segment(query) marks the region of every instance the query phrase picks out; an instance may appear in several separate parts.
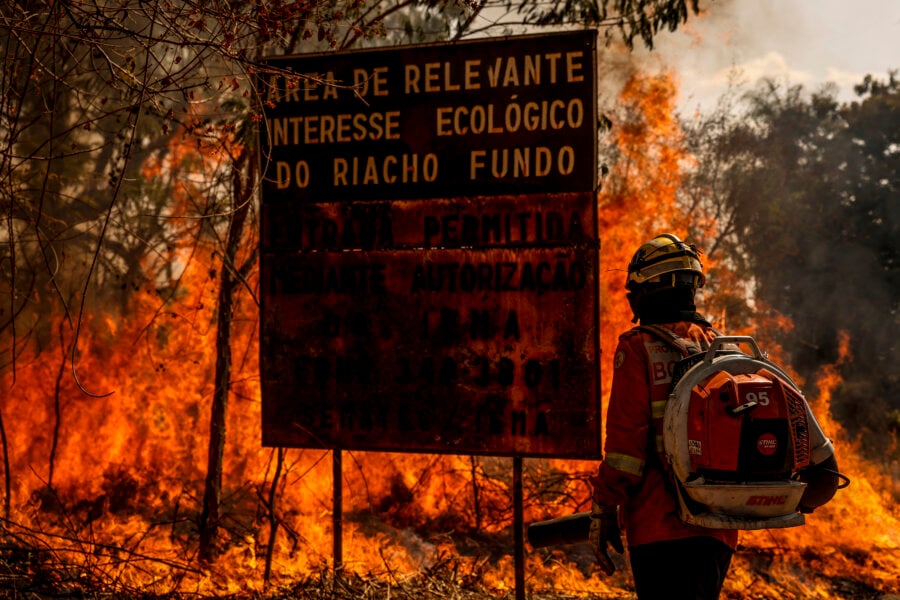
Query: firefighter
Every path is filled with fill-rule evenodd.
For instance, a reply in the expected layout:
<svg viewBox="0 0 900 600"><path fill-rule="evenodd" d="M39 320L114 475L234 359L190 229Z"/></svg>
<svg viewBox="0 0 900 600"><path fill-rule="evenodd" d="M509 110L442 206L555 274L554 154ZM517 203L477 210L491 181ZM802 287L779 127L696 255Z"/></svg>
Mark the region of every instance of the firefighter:
<svg viewBox="0 0 900 600"><path fill-rule="evenodd" d="M681 355L646 332L631 330L620 335L613 360L613 377L607 417L603 460L591 482L593 486L590 541L602 570L609 576L616 571L607 549L624 553L619 524L624 527L638 600L667 599L713 599L719 596L737 541L737 531L693 526L682 522L662 446L663 412L671 380L671 368ZM661 325L682 337L705 345L717 335L707 320L696 311L695 292L706 283L698 248L666 232L639 246L628 267L626 288L635 323Z"/></svg>

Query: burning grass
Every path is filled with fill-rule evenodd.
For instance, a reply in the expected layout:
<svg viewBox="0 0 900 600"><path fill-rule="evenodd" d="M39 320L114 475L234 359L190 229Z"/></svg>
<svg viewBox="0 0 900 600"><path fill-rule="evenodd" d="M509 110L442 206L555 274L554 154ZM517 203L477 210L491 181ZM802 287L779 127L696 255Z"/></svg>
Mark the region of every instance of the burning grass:
<svg viewBox="0 0 900 600"><path fill-rule="evenodd" d="M7 536L0 553L4 575L0 579L0 597L41 599L62 597L131 599L135 600L205 598L237 600L279 600L312 598L353 599L409 598L414 599L502 600L515 598L515 589L497 579L497 571L508 574L510 540L507 532L477 540L457 535L432 535L432 553L416 571L391 567L394 545L417 535L405 529L380 538L383 546L371 549L375 561L368 567L352 566L336 577L327 563L262 590L191 588L197 582L214 576L210 571L160 556L150 556L121 545L89 544L83 539L47 536L44 532L27 532L18 527L18 536ZM756 543L744 545L736 554L723 598L736 599L794 599L829 598L882 600L900 592L896 580L896 549L836 547L825 543L815 548L799 549L772 536L767 547ZM595 576L591 551L583 545L529 552L526 596L532 600L572 600L579 598L633 599L623 557L615 556L620 571L610 580ZM139 573L164 572L181 583L194 582L180 591L150 592L145 582L112 575L121 565Z"/></svg>

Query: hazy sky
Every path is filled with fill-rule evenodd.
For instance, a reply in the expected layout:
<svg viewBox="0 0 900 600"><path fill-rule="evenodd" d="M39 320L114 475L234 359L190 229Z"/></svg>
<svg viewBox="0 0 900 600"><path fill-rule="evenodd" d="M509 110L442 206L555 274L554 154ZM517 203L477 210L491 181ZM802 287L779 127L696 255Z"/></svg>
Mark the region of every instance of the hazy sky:
<svg viewBox="0 0 900 600"><path fill-rule="evenodd" d="M900 70L900 0L703 0L700 5L707 9L703 16L690 16L688 23L673 34L660 34L652 54L642 53L651 63L674 68L681 81L681 107L710 106L726 86L730 74L738 74L743 81L754 84L760 77L773 77L814 90L827 81L839 84L841 91L840 100L853 99L852 86L868 73L885 79L890 69Z"/></svg>

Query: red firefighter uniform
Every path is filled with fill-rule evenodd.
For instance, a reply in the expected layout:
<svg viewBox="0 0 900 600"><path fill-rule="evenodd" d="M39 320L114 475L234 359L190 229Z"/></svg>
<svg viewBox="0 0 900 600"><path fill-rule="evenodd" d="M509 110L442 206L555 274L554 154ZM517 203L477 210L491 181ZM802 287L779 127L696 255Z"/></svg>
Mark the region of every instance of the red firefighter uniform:
<svg viewBox="0 0 900 600"><path fill-rule="evenodd" d="M620 506L620 519L630 546L697 536L715 537L735 549L738 531L708 529L686 524L679 519L677 504L662 447L663 418L674 366L682 356L677 351L649 334L631 329L620 336L613 362L614 372L607 417L604 458L593 481L593 500L602 506ZM660 325L686 339L693 340L704 346L716 336L713 330L704 324L682 321Z"/></svg>

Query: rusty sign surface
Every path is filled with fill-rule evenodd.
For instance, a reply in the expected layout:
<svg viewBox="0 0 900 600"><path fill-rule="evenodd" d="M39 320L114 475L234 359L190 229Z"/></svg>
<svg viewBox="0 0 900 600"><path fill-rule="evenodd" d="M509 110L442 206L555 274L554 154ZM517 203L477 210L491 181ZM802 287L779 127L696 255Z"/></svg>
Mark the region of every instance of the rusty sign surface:
<svg viewBox="0 0 900 600"><path fill-rule="evenodd" d="M483 41L271 58L266 63L282 72L260 78L260 89L267 106L261 140L268 168L264 185L268 201L338 201L577 191L593 189L596 183L595 31L582 31L540 36L523 36Z"/></svg>
<svg viewBox="0 0 900 600"><path fill-rule="evenodd" d="M290 155L272 155L262 201L261 320L262 435L264 445L370 450L555 457L598 457L600 449L597 217L593 174L572 186L588 189L545 191L533 177L515 178L476 194L449 195L474 186L474 181L444 184L446 196L425 185L404 190L379 184L347 190L279 189L276 163L333 159L353 146L320 142L290 148ZM591 128L567 133L569 146L596 161L595 116L591 108ZM402 114L432 112L448 104L442 89L405 103ZM554 47L556 41L584 43L585 34L527 37L525 48L553 48L564 56L570 46ZM434 60L450 73L473 58L471 49L456 55L453 50ZM489 141L501 150L507 144L536 148L551 141L497 135ZM487 42L478 44L480 57L497 57L516 45L508 38L493 52ZM595 106L593 66L583 72L592 83L579 92L583 105ZM409 49L397 59L401 66L407 59L429 73L421 51ZM367 58L352 63L371 72L373 64L388 64L362 53ZM501 93L493 101L502 107L510 98ZM555 91L562 100L571 92Z"/></svg>

